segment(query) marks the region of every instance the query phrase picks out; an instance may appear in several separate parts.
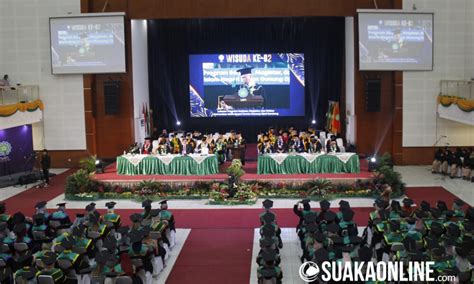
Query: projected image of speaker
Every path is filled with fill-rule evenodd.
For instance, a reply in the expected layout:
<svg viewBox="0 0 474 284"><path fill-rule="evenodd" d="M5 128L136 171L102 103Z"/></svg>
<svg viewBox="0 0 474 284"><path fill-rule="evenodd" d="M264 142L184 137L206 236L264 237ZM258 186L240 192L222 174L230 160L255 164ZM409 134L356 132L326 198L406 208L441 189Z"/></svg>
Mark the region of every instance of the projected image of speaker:
<svg viewBox="0 0 474 284"><path fill-rule="evenodd" d="M381 80L379 79L368 79L365 83L365 95L366 111L369 112L379 112L381 107Z"/></svg>
<svg viewBox="0 0 474 284"><path fill-rule="evenodd" d="M115 115L119 114L120 110L120 101L121 83L118 81L107 81L109 82L104 82L104 100L105 114L108 115Z"/></svg>

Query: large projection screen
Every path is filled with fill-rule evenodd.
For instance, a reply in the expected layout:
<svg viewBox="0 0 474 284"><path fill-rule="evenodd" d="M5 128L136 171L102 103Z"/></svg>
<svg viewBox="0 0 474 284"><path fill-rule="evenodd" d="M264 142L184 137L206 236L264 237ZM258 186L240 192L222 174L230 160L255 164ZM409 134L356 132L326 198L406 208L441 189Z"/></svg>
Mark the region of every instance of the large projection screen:
<svg viewBox="0 0 474 284"><path fill-rule="evenodd" d="M429 71L433 69L433 13L379 12L358 12L359 49L359 70L396 71Z"/></svg>
<svg viewBox="0 0 474 284"><path fill-rule="evenodd" d="M124 21L124 14L105 14L101 13L100 15L94 14L84 14L77 16L54 17L50 18L51 65L53 74L86 74L109 73L126 73Z"/></svg>

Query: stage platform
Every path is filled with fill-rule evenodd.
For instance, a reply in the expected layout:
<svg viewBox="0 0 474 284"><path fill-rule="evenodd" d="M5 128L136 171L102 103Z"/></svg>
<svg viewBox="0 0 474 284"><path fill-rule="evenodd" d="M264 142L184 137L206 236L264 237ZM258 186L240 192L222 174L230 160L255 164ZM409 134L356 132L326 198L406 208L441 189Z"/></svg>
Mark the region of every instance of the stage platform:
<svg viewBox="0 0 474 284"><path fill-rule="evenodd" d="M257 181L277 183L282 182L303 182L316 179L327 179L334 183L351 183L357 180L369 180L373 179L373 174L368 171L368 164L366 159L360 159L360 173L320 174L257 174L257 161L247 161L243 168L247 173L240 178L244 181ZM129 185L136 184L144 180L153 180L165 183L177 183L191 185L196 182L209 181L225 181L228 177L224 170L230 165L230 161L220 166L218 174L198 176L194 175L190 176L166 175L118 175L116 171L116 163L107 166L103 174L95 174L94 179L101 182L115 184L127 184Z"/></svg>

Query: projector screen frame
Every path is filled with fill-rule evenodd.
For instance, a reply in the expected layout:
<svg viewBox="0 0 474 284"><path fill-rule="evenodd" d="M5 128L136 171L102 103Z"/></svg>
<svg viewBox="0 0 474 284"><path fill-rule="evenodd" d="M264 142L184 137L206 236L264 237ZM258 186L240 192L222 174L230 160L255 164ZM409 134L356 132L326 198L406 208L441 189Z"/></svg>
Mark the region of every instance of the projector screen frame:
<svg viewBox="0 0 474 284"><path fill-rule="evenodd" d="M77 18L98 17L122 17L124 26L124 40L127 36L126 21L125 23L126 17L126 12L114 12L112 13L88 13L74 14L70 14L59 16L53 16L49 17L49 41L50 45L49 49L50 53L50 59L51 75L83 75L106 74L126 74L128 70L127 63L127 41L124 42L124 64L125 68L124 72L92 72L70 73L54 73L53 69L52 46L51 21L53 19Z"/></svg>
<svg viewBox="0 0 474 284"><path fill-rule="evenodd" d="M435 27L434 23L435 19L435 13L432 11L414 11L400 10L382 9L376 10L378 9L356 9L357 17L357 57L358 71L366 72L377 71L383 72L388 71L397 71L420 72L433 71L434 67L435 35ZM360 50L359 43L360 41L359 36L360 28L359 15L362 14L416 14L431 15L432 19L432 40L431 69L393 69L395 68L387 69L361 69L360 58Z"/></svg>

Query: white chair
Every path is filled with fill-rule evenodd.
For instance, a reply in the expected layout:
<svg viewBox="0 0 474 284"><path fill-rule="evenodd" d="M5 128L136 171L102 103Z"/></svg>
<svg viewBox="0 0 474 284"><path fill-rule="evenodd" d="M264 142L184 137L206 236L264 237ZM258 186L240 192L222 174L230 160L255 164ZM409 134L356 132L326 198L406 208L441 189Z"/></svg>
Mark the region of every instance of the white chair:
<svg viewBox="0 0 474 284"><path fill-rule="evenodd" d="M158 147L159 143L159 141L157 140L153 140L152 143L152 149L154 149Z"/></svg>
<svg viewBox="0 0 474 284"><path fill-rule="evenodd" d="M340 152L344 153L345 152L345 148L343 143L343 139L341 138L337 138L336 141L338 148L339 146Z"/></svg>

